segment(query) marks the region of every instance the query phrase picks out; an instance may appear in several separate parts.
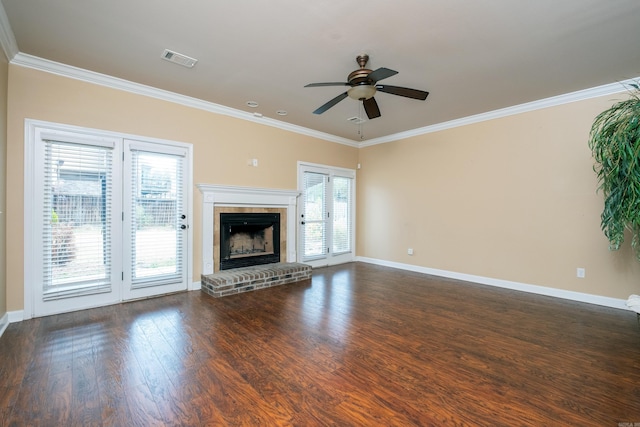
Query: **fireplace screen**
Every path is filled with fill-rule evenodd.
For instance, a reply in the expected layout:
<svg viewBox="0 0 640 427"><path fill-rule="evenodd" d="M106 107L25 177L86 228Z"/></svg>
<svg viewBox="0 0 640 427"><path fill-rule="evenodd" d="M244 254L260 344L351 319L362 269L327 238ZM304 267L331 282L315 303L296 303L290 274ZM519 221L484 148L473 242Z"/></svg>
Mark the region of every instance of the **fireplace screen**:
<svg viewBox="0 0 640 427"><path fill-rule="evenodd" d="M280 213L220 213L220 270L280 262Z"/></svg>

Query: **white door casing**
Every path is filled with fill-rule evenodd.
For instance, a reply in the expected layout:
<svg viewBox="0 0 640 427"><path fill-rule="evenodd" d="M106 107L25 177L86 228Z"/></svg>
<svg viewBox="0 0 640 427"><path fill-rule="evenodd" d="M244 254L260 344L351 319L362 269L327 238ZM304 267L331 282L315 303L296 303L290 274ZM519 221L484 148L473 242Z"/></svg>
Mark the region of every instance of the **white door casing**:
<svg viewBox="0 0 640 427"><path fill-rule="evenodd" d="M300 261L315 267L351 262L355 259L355 170L308 163L298 162L298 188L301 193L297 216L298 232L298 253Z"/></svg>
<svg viewBox="0 0 640 427"><path fill-rule="evenodd" d="M24 275L25 281L23 318L27 319L31 317L106 305L121 301L192 288L192 256L191 252L192 230L189 226L192 216L192 148L190 144L136 136L27 119L25 125L25 197L24 201L25 223ZM110 203L101 203L110 207L110 214L103 209L101 218L97 211L92 213L93 222L87 225L81 224L82 235L74 234L74 239L80 239L81 246L92 240L104 241L104 264L110 266L111 289L98 292L87 291L85 295L71 291L69 296L59 295L48 301L43 300L43 260L51 260L52 248L58 247L46 239L54 235L48 228L48 210L45 216L42 188L47 167L42 167L44 141L58 141L63 148L104 147L111 152L110 160L112 183ZM173 207L186 217L175 222L176 230L171 238L163 241L179 243L183 263L177 268L180 277L175 273L169 281L166 274L156 274L157 283L153 286L132 287L131 273L136 246L131 244L137 234L131 232L136 217L132 194L131 155L133 151L156 154L179 160L184 172L181 176L182 182L181 208ZM80 181L93 180L96 174L102 176L101 168L88 172L85 166L72 167L70 158L66 167L63 157L49 158L49 176L54 186L64 181L73 181L74 193L81 193L78 188L90 188L94 198L98 187L94 181L91 186ZM103 180L102 200L107 200L109 192L104 190L107 180ZM73 253L74 263L77 256L85 257L87 250L79 251ZM52 213L51 225L59 221L57 213ZM103 227L106 216L111 227ZM83 163L84 156L80 153L78 162ZM110 236L101 237L108 228ZM59 163L62 174L54 169ZM94 237L81 240L85 235ZM171 193L164 191L165 198ZM178 239L174 238L179 229ZM171 236L170 232L162 234Z"/></svg>

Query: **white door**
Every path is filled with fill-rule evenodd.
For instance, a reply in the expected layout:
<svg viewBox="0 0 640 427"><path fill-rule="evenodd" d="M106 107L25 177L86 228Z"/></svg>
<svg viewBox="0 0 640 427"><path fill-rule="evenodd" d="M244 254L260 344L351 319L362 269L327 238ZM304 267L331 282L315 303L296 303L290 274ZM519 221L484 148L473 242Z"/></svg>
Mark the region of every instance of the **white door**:
<svg viewBox="0 0 640 427"><path fill-rule="evenodd" d="M111 304L121 301L178 291L187 289L188 207L186 193L189 151L185 146L132 141L114 137L38 130L34 135L27 161L32 175L26 186L25 207L33 207L24 218L30 222L33 232L26 234L26 286L31 286L33 301L33 315L40 316Z"/></svg>
<svg viewBox="0 0 640 427"><path fill-rule="evenodd" d="M343 169L299 163L298 187L302 194L298 215L298 219L300 242L299 251L302 261L315 267L343 263L353 261L354 257L355 232L354 228L355 208L355 170Z"/></svg>
<svg viewBox="0 0 640 427"><path fill-rule="evenodd" d="M123 253L127 255L123 269L123 298L126 300L185 290L187 286L187 270L185 261L187 249L187 208L184 196L186 192L184 174L186 167L187 150L183 148L135 141L125 140L124 213L124 244Z"/></svg>

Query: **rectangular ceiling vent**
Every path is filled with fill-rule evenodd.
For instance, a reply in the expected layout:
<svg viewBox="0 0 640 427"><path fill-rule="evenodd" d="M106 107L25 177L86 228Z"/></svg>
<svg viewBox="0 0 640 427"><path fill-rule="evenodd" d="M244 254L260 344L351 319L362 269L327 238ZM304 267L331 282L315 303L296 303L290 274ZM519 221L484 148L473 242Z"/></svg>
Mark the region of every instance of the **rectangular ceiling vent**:
<svg viewBox="0 0 640 427"><path fill-rule="evenodd" d="M366 119L358 117L353 117L346 119L350 122L354 124L361 124L365 122L366 120Z"/></svg>
<svg viewBox="0 0 640 427"><path fill-rule="evenodd" d="M162 59L181 65L188 68L193 68L198 60L182 54L167 49L166 48L162 54Z"/></svg>

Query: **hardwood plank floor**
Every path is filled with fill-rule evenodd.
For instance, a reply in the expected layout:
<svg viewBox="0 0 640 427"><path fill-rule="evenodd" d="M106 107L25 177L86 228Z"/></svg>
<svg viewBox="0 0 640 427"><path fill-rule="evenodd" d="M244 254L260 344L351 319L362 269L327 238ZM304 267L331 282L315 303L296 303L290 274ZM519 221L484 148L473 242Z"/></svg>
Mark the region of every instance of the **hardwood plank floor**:
<svg viewBox="0 0 640 427"><path fill-rule="evenodd" d="M620 423L640 423L640 329L635 313L450 280L361 263L316 269L311 283L289 285L217 299L196 291L10 324L0 341L0 426L201 426L337 425L432 426L616 426Z"/></svg>

